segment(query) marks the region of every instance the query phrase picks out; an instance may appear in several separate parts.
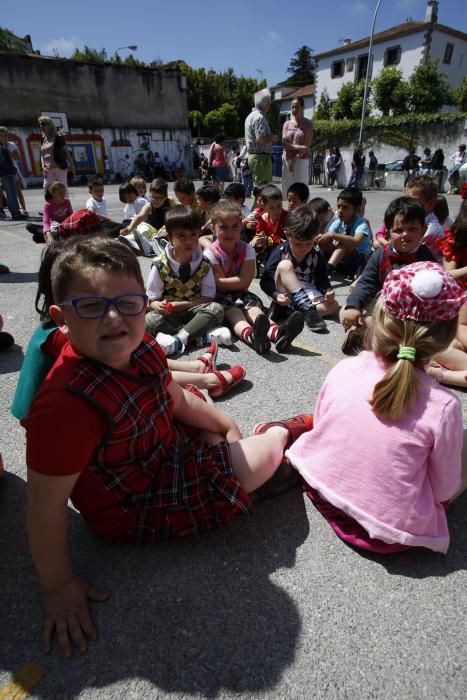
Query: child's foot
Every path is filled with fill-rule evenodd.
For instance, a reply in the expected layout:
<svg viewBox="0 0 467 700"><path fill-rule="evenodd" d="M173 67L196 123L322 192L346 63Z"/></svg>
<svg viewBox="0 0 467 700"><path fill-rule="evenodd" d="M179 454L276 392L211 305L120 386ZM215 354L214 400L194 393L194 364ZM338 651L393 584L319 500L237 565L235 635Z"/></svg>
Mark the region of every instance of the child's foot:
<svg viewBox="0 0 467 700"><path fill-rule="evenodd" d="M196 361L202 364L201 373L205 374L214 371L216 368L216 363L218 351L218 345L216 341L212 341L205 353L196 359Z"/></svg>
<svg viewBox="0 0 467 700"><path fill-rule="evenodd" d="M304 327L305 319L303 313L295 310L279 327L276 338L275 343L276 350L279 352L283 352L289 348L293 340L300 334Z"/></svg>
<svg viewBox="0 0 467 700"><path fill-rule="evenodd" d="M229 368L229 370L219 371L213 371L212 374L214 374L218 381L217 387L208 390L209 395L213 398L217 398L229 392L243 380L246 374L246 368L240 365L236 365Z"/></svg>
<svg viewBox="0 0 467 700"><path fill-rule="evenodd" d="M177 353L181 353L185 348L178 337L163 333L159 332L156 336L155 339L162 349L165 355L168 356Z"/></svg>
<svg viewBox="0 0 467 700"><path fill-rule="evenodd" d="M2 331L1 333L0 331L0 351L4 351L10 349L14 344L15 343L14 338L11 334Z"/></svg>
<svg viewBox="0 0 467 700"><path fill-rule="evenodd" d="M271 344L268 338L269 325L269 320L264 314L260 314L255 320L250 334L248 340L248 341L258 354L265 354L270 350Z"/></svg>
<svg viewBox="0 0 467 700"><path fill-rule="evenodd" d="M223 326L219 326L208 331L204 337L206 342L217 341L218 344L226 346L230 346L233 344L232 335L229 328Z"/></svg>
<svg viewBox="0 0 467 700"><path fill-rule="evenodd" d="M288 431L289 435L285 448L286 450L302 433L307 432L313 428L313 415L309 414L300 414L291 418L279 421L275 421L259 423L254 427L253 434L256 435L262 434L271 428L276 427L280 427L284 428Z"/></svg>
<svg viewBox="0 0 467 700"><path fill-rule="evenodd" d="M326 322L322 319L314 305L312 305L305 313L305 317L306 323L309 329L314 332L322 332L327 330Z"/></svg>

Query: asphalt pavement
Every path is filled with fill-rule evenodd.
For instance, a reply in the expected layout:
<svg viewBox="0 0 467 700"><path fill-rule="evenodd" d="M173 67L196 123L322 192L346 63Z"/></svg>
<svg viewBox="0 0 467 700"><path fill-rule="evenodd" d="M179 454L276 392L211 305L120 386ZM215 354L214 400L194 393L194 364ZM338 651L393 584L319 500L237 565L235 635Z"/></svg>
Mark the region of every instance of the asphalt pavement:
<svg viewBox="0 0 467 700"><path fill-rule="evenodd" d="M340 541L305 496L296 491L257 506L249 517L239 516L218 532L194 542L170 542L153 545L118 545L105 543L86 531L78 513L70 507L70 538L74 569L112 597L91 610L100 634L86 654L64 661L56 650L48 656L41 653L41 599L25 536L25 432L8 412L27 343L38 322L34 303L41 246L33 243L22 222L0 222L0 260L9 266L12 273L0 276L0 313L17 343L11 351L0 354L0 447L6 471L0 486L0 581L2 617L0 623L0 698L31 697L49 699L243 698L404 699L455 699L467 696L465 667L466 513L466 494L448 510L452 544L446 556L419 549L391 556L363 556ZM260 419L279 419L313 409L320 386L331 366L341 359L342 330L336 319L330 321L328 335L317 335L305 329L287 355L259 356L239 342L219 352L219 364L246 364L248 377L238 390L215 403L234 418L246 436ZM376 228L394 192L367 192L367 216ZM118 220L123 216L116 186L107 186L105 192L111 215ZM29 211L36 219L42 204L41 190L25 192ZM71 200L75 209L85 206L87 188L71 188ZM337 192L312 187L312 196L325 196L334 206ZM340 304L348 294L346 281L333 282ZM467 395L458 389L458 396L467 417ZM454 214L460 198L447 197ZM146 277L151 260L140 259ZM24 690L12 680L19 673Z"/></svg>

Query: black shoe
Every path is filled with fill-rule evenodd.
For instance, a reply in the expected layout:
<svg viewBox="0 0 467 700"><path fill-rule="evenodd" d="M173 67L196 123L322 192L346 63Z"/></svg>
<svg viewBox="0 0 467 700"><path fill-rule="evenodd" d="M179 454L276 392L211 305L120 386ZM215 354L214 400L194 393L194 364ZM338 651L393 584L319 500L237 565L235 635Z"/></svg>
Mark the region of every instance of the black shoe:
<svg viewBox="0 0 467 700"><path fill-rule="evenodd" d="M28 217L22 214L18 214L20 215L13 216L12 215L11 220L16 221L23 221L28 219Z"/></svg>
<svg viewBox="0 0 467 700"><path fill-rule="evenodd" d="M43 233L34 233L32 237L33 241L36 243L41 244L45 243L45 239Z"/></svg>
<svg viewBox="0 0 467 700"><path fill-rule="evenodd" d="M276 323L280 325L282 322L286 321L289 316L293 310L290 306L283 306L274 301L272 301L267 314L270 319Z"/></svg>
<svg viewBox="0 0 467 700"><path fill-rule="evenodd" d="M267 336L269 329L269 321L265 314L261 314L255 319L250 337L250 342L253 348L260 354L264 354L270 350L271 344Z"/></svg>
<svg viewBox="0 0 467 700"><path fill-rule="evenodd" d="M315 306L311 306L309 310L305 312L305 317L306 323L310 330L314 332L322 332L327 330L327 326L325 322L321 317L317 311Z"/></svg>
<svg viewBox="0 0 467 700"><path fill-rule="evenodd" d="M275 343L276 350L279 352L283 352L289 348L293 340L300 334L304 327L305 319L304 314L298 311L294 311L285 322L280 325L277 335Z"/></svg>
<svg viewBox="0 0 467 700"><path fill-rule="evenodd" d="M15 341L12 335L6 332L0 332L0 351L8 350L9 349L14 345Z"/></svg>

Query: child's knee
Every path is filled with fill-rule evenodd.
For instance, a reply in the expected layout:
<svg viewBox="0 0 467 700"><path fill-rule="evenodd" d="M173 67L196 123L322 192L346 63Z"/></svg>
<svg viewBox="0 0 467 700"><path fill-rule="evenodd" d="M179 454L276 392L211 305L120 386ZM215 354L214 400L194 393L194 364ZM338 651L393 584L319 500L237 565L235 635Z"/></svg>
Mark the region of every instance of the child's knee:
<svg viewBox="0 0 467 700"><path fill-rule="evenodd" d="M212 302L205 305L205 313L211 316L214 321L219 324L223 322L224 318L224 307L220 304L216 302Z"/></svg>

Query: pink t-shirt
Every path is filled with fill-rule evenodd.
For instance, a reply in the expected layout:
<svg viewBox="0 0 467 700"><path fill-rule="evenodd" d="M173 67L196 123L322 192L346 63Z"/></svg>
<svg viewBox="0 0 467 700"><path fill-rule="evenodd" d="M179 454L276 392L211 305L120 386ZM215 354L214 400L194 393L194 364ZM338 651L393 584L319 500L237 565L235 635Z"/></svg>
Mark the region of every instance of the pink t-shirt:
<svg viewBox="0 0 467 700"><path fill-rule="evenodd" d="M52 200L44 202L43 213L43 229L45 233L51 230L51 226L53 221L60 223L73 213L72 205L69 199L65 198L59 205Z"/></svg>
<svg viewBox="0 0 467 700"><path fill-rule="evenodd" d="M225 149L223 145L214 143L211 150L211 167L221 167L226 165L226 160Z"/></svg>
<svg viewBox="0 0 467 700"><path fill-rule="evenodd" d="M361 524L371 537L390 543L426 547L435 551L446 552L449 545L449 535L445 511L442 503L448 501L460 486L463 429L461 407L456 397L421 371L417 371L419 385L416 403L402 418L395 422L380 419L373 412L369 403L375 384L385 375L385 366L373 353L363 352L357 357L344 360L335 366L328 375L320 392L314 416L314 429L301 436L286 453L307 483L318 491L322 497Z"/></svg>
<svg viewBox="0 0 467 700"><path fill-rule="evenodd" d="M282 138L296 145L304 145L306 136L309 132L313 130L313 125L311 121L305 118L303 118L298 125L294 120L287 120L283 125ZM309 157L309 153L297 153L290 149L284 148L283 157L288 160L293 158L294 156L299 159L306 159Z"/></svg>

